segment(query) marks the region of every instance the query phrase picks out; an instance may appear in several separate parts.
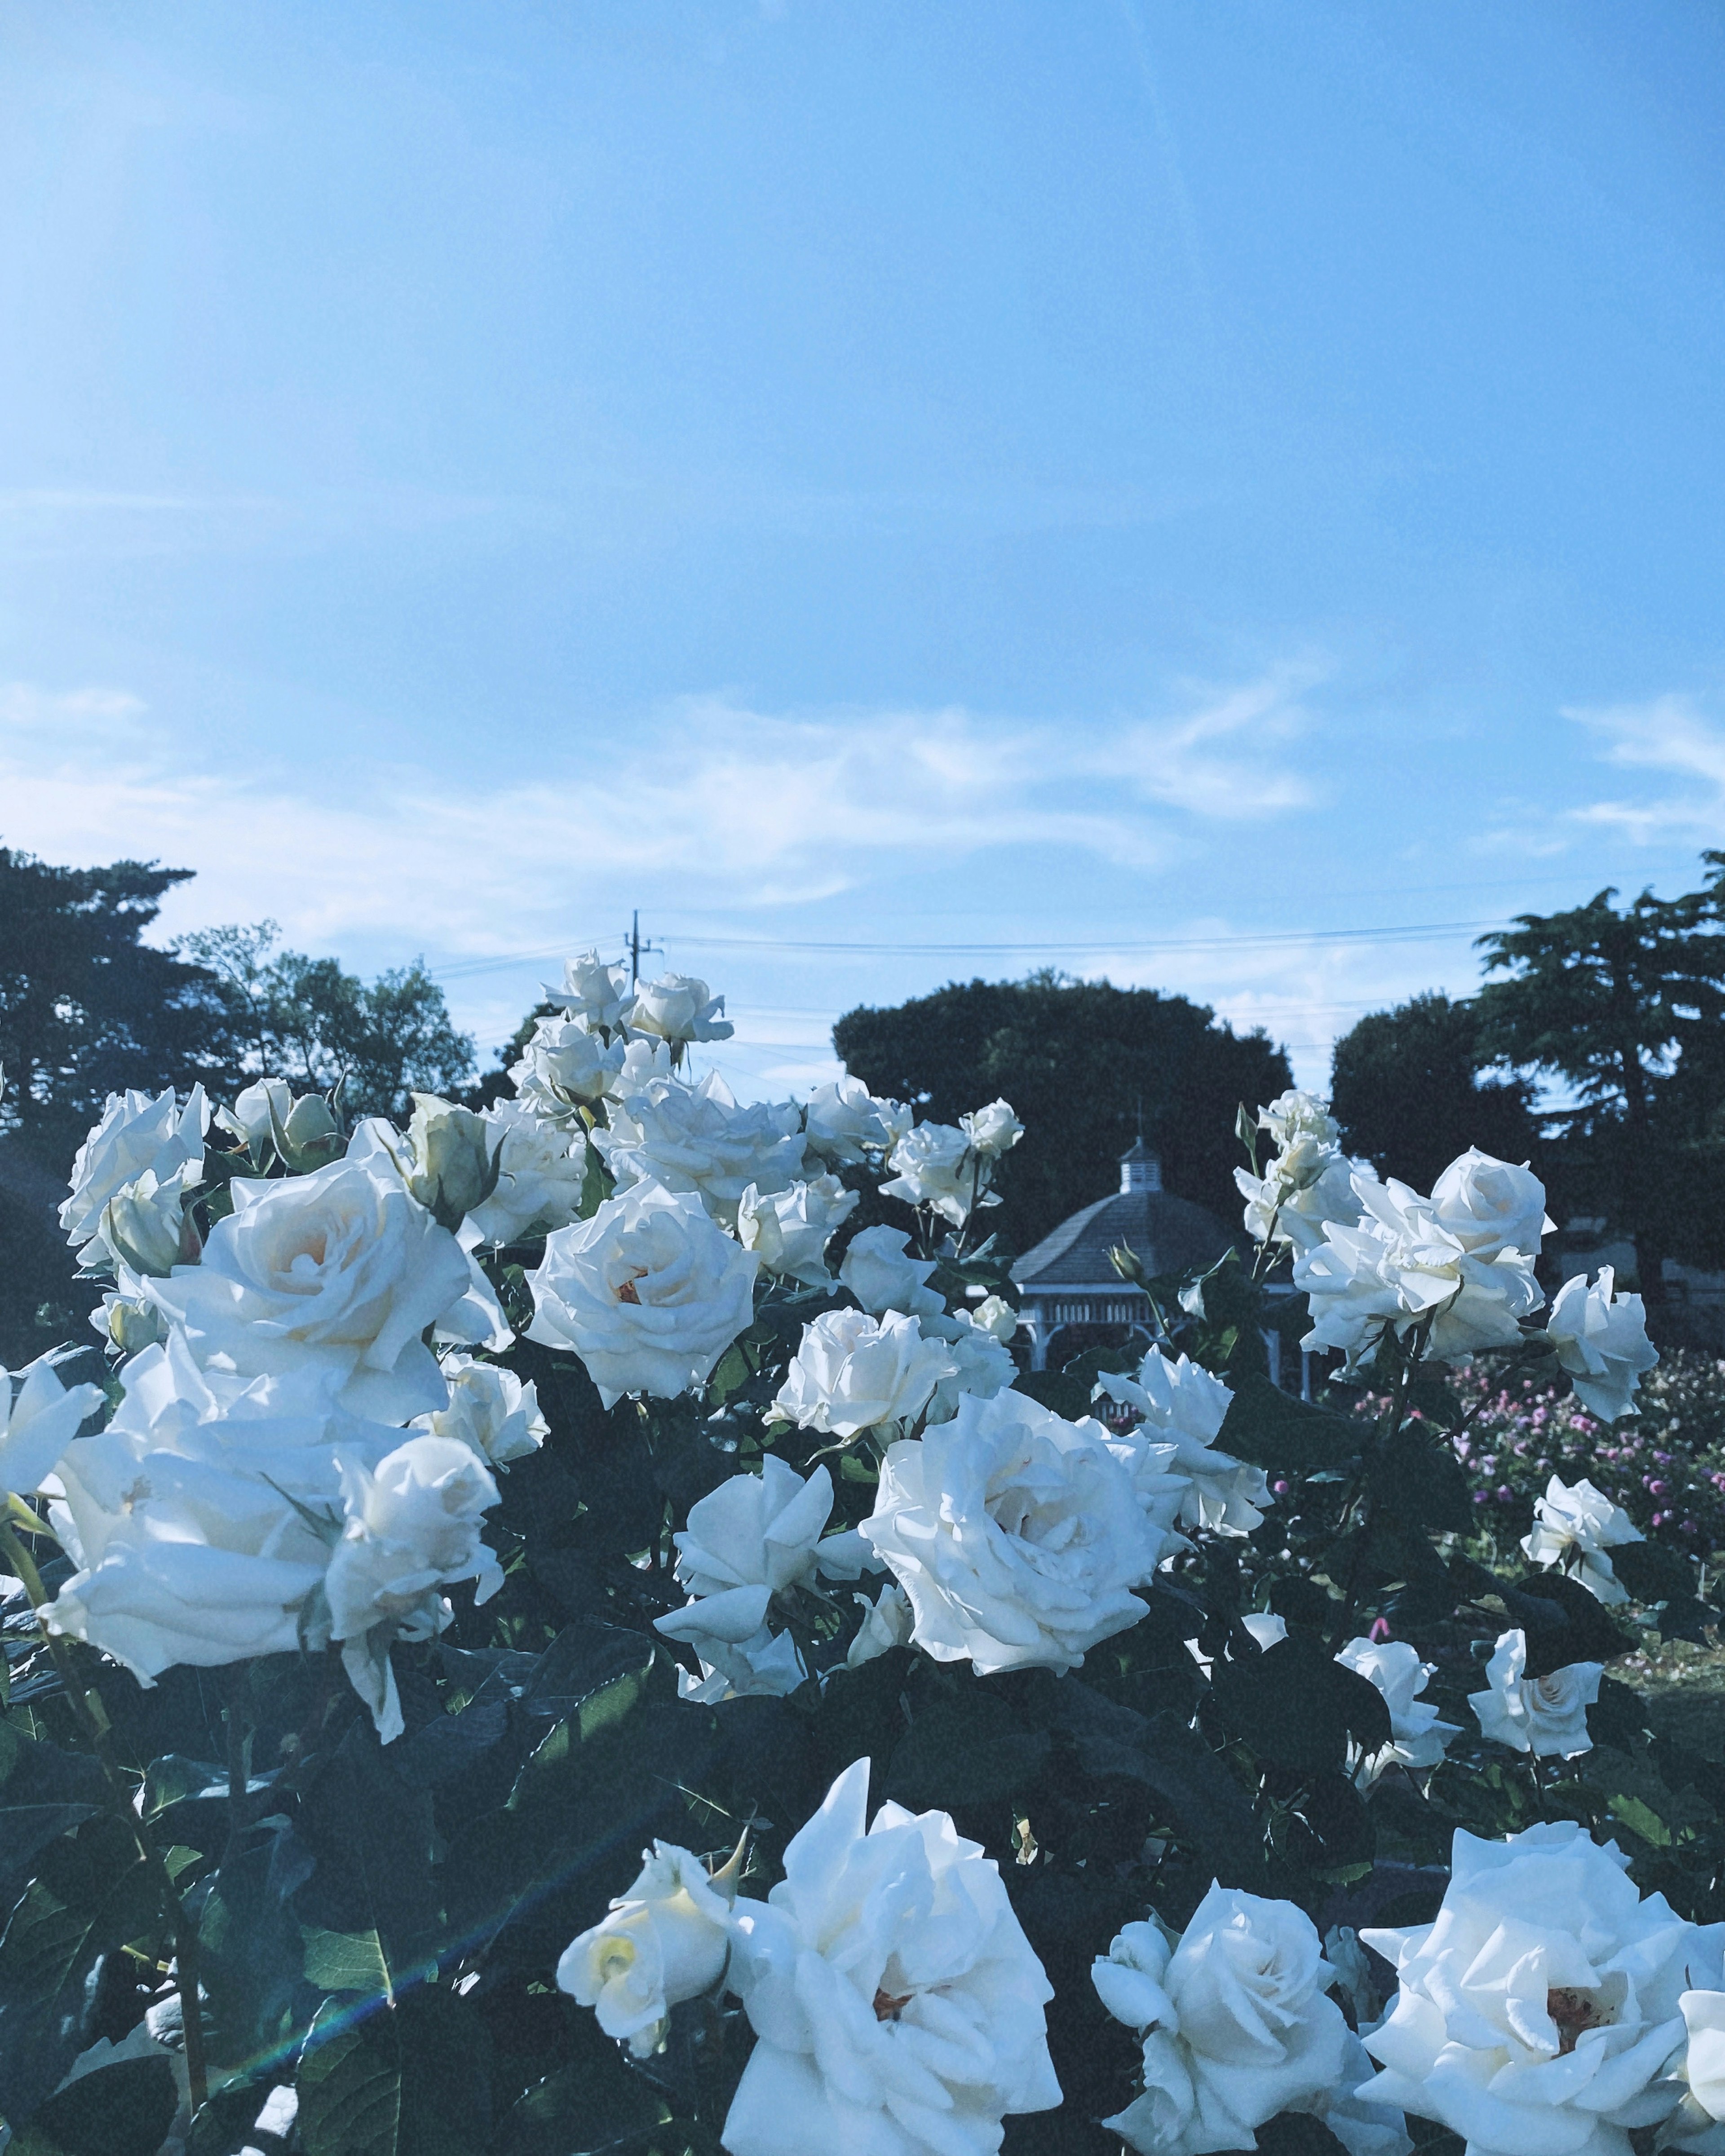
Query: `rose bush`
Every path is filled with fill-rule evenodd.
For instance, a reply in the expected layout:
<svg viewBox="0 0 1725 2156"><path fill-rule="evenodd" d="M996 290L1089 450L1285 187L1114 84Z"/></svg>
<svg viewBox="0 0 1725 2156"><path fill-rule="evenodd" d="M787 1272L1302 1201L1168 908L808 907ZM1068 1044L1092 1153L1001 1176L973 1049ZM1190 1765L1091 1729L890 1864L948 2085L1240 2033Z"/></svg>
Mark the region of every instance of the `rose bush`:
<svg viewBox="0 0 1725 2156"><path fill-rule="evenodd" d="M215 1111L167 1094L112 1101L80 1155L66 1229L105 1291L93 1345L0 1380L6 1686L0 1702L0 2111L21 2156L1072 2156L1539 2152L1590 2156L1725 2148L1725 1777L1624 1680L1654 1640L1715 1640L1725 1519L1725 1388L1700 1358L1656 1365L1635 1298L1539 1270L1545 1197L1529 1170L1470 1149L1425 1194L1348 1160L1324 1103L1297 1092L1242 1116L1244 1235L1202 1276L1157 1276L1116 1252L1132 1337L1047 1371L1028 1367L1009 1258L988 1236L993 1179L1021 1132L1004 1099L939 1126L844 1077L797 1101L741 1102L691 1054L729 1029L708 985L673 975L646 987L588 952L522 1035L510 1098L418 1101L401 1132L267 1075ZM1270 1376L1304 1343L1311 1399Z"/></svg>

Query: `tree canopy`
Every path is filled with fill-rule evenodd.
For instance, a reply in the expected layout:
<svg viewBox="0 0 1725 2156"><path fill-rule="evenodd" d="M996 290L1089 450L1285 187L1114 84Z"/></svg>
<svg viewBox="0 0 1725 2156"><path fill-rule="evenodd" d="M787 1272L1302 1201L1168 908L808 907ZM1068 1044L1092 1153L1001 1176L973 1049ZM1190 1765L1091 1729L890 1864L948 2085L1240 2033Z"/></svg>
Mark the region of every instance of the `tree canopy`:
<svg viewBox="0 0 1725 2156"><path fill-rule="evenodd" d="M1718 1041L1725 1007L1725 852L1707 851L1702 889L1665 901L1647 891L1620 909L1609 886L1583 906L1548 916L1519 916L1514 927L1481 937L1487 971L1507 976L1485 985L1478 998L1481 1056L1562 1081L1574 1103L1551 1110L1550 1121L1574 1137L1614 1222L1635 1240L1640 1290L1651 1305L1664 1302L1663 1260L1675 1255L1707 1264L1725 1258L1718 1205L1702 1197L1722 1185L1720 1120L1725 1067Z"/></svg>
<svg viewBox="0 0 1725 2156"><path fill-rule="evenodd" d="M1139 1128L1161 1153L1168 1188L1233 1221L1239 1211L1233 1128L1237 1106L1271 1100L1291 1083L1286 1055L1261 1030L1238 1036L1209 1009L1175 994L1068 980L1047 971L1016 983L954 984L895 1007L856 1009L839 1019L832 1034L836 1053L874 1091L919 1102L929 1116L947 1122L1004 1093L1027 1126L1025 1136L1001 1165L998 1229L1004 1245L1020 1254L1076 1209L1117 1188L1119 1158Z"/></svg>
<svg viewBox="0 0 1725 2156"><path fill-rule="evenodd" d="M1525 1078L1481 1077L1480 1015L1474 1003L1434 993L1420 995L1388 1011L1368 1014L1337 1041L1333 1051L1331 1105L1349 1152L1368 1158L1378 1168L1427 1191L1446 1165L1471 1145L1516 1163L1528 1160L1538 1147L1541 1126L1533 1106L1533 1086Z"/></svg>

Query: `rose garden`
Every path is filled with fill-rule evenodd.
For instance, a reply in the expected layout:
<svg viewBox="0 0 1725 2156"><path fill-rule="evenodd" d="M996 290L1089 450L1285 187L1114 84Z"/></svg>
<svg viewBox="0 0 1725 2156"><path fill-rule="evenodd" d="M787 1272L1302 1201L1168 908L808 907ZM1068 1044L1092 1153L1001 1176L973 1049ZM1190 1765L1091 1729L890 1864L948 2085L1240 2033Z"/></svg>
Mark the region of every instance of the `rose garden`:
<svg viewBox="0 0 1725 2156"><path fill-rule="evenodd" d="M1714 1627L1719 1432L1641 1423L1701 1366L1660 1358L1609 1269L1541 1281L1548 1196L1530 1169L1472 1147L1420 1190L1348 1154L1324 1102L1296 1091L1241 1110L1239 1246L1183 1278L1112 1253L1149 1317L1129 1344L1029 1369L1010 1265L988 1232L998 1175L1024 1133L1005 1098L945 1124L845 1078L797 1101L742 1106L689 1052L729 1029L706 984L675 975L642 986L592 954L572 961L491 1106L418 1095L402 1127L267 1073L220 1103L201 1091L115 1093L79 1152L60 1224L102 1295L99 1352L47 1353L0 1382L8 1698L0 1724L0 2105L15 2156L988 2156L988 2152L1461 2151L1474 2156L1725 2155L1725 1768L1655 1724L1630 1672Z"/></svg>

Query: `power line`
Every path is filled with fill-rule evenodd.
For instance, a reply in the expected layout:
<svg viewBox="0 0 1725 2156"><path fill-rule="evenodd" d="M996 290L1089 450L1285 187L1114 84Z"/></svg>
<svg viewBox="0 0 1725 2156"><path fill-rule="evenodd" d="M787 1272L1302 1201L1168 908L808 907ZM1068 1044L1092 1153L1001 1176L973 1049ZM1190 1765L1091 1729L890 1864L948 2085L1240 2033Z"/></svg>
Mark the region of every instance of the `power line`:
<svg viewBox="0 0 1725 2156"><path fill-rule="evenodd" d="M1486 932L1508 926L1502 919L1375 927L1281 932L1128 942L1100 934L1083 940L930 943L673 935L670 941L696 949L885 957L1020 956L1098 954L1111 957L1290 947L1319 943L1419 942ZM529 963L542 963L562 955L566 944L546 949L518 952L453 963L433 971L439 980L460 978Z"/></svg>

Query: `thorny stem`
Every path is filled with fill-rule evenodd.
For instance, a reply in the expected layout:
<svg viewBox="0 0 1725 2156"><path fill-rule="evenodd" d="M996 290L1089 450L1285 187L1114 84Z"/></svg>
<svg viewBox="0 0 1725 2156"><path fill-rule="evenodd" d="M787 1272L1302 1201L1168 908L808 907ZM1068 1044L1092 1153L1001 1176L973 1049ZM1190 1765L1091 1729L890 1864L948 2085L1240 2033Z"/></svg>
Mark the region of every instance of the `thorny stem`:
<svg viewBox="0 0 1725 2156"><path fill-rule="evenodd" d="M208 2083L201 2017L198 1936L195 1922L188 1916L165 1862L110 1752L110 1726L97 1692L80 1683L69 1642L49 1627L44 1614L49 1602L38 1568L9 1521L0 1521L0 1557L21 1581L80 1728L106 1779L116 1814L126 1825L140 1857L153 1877L174 1943L176 1988L181 2002L191 2108L194 2114L208 2099Z"/></svg>

